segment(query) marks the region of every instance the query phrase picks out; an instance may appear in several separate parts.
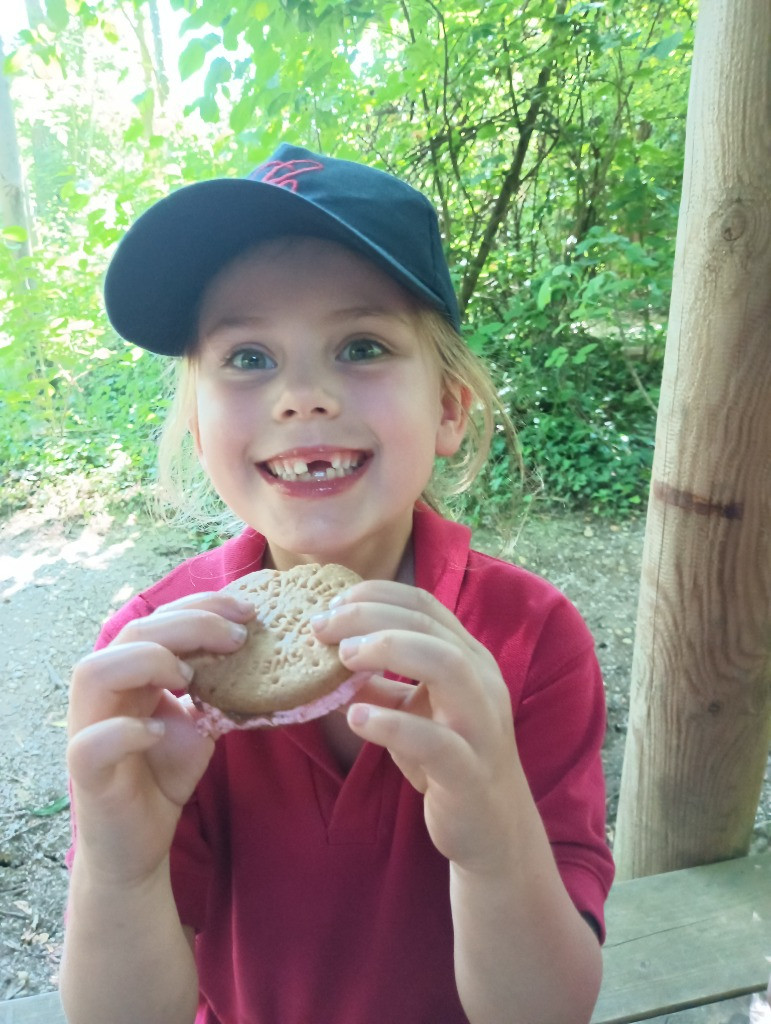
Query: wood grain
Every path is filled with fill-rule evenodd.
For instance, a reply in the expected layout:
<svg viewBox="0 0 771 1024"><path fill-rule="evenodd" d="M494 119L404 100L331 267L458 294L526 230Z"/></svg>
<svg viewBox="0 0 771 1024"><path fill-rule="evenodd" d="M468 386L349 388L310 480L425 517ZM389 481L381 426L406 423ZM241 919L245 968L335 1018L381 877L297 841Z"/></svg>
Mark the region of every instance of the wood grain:
<svg viewBox="0 0 771 1024"><path fill-rule="evenodd" d="M710 0L700 6L686 136L685 174L644 553L632 678L630 715L614 850L620 877L630 878L741 855L747 851L768 754L771 699L771 173L771 4L766 0Z"/></svg>
<svg viewBox="0 0 771 1024"><path fill-rule="evenodd" d="M619 1024L643 1020L765 989L771 970L767 957L771 956L771 854L627 881L614 886L607 907L607 940L604 950L604 981L592 1024Z"/></svg>
<svg viewBox="0 0 771 1024"><path fill-rule="evenodd" d="M67 1024L57 992L50 992L45 994L7 1001L0 1003L0 1024Z"/></svg>

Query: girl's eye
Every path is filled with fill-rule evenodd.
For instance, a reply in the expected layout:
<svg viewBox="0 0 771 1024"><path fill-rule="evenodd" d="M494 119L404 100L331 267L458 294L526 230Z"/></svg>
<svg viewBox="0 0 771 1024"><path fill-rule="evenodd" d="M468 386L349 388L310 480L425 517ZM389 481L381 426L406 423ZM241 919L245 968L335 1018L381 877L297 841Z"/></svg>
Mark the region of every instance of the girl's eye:
<svg viewBox="0 0 771 1024"><path fill-rule="evenodd" d="M366 338L358 338L347 343L342 350L339 357L343 361L355 362L373 360L385 354L386 350L382 344L372 339Z"/></svg>
<svg viewBox="0 0 771 1024"><path fill-rule="evenodd" d="M275 368L276 364L275 360L262 350L249 348L237 350L227 357L226 364L240 370L262 370Z"/></svg>

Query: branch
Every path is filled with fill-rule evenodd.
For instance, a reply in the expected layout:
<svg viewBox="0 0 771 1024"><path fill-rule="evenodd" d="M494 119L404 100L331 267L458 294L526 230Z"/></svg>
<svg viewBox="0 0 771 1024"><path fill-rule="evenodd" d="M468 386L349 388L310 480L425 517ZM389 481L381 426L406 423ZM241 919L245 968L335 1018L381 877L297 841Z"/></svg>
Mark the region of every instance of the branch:
<svg viewBox="0 0 771 1024"><path fill-rule="evenodd" d="M429 132L428 141L433 180L441 211L441 217L445 242L449 247L451 240L451 219L449 207L441 176L438 157L439 151L439 144L433 133ZM409 9L406 2L402 0L401 6L411 41L415 43L416 37L413 28ZM430 127L431 111L426 93L423 88L420 93L427 126ZM446 112L447 60L446 36L445 38L444 55L444 95L445 99L444 116L445 123L449 129ZM444 30L444 23L439 12L440 26ZM452 140L448 144L452 158ZM432 10L437 14L436 9L430 4Z"/></svg>
<svg viewBox="0 0 771 1024"><path fill-rule="evenodd" d="M479 277L492 249L497 233L507 214L512 198L521 186L523 179L523 167L531 139L546 96L546 89L554 67L554 58L541 69L529 108L520 126L519 138L511 164L505 176L499 193L494 205L478 250L471 260L462 281L459 300L461 314L462 316L476 288ZM558 0L554 13L558 15L564 14L567 0Z"/></svg>
<svg viewBox="0 0 771 1024"><path fill-rule="evenodd" d="M463 278L459 300L460 309L462 315L475 289L481 272L492 249L495 237L507 213L513 196L518 190L522 181L522 170L537 118L542 106L546 86L551 75L551 66L540 71L534 98L522 123L518 142L511 165L508 170L493 208L478 250L470 262L469 267Z"/></svg>

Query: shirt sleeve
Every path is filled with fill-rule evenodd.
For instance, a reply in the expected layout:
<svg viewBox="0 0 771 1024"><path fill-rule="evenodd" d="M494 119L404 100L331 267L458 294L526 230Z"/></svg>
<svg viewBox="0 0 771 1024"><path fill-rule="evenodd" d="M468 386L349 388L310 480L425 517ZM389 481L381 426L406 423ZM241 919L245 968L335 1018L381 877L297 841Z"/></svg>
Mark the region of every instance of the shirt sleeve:
<svg viewBox="0 0 771 1024"><path fill-rule="evenodd" d="M182 925L192 926L196 933L203 929L207 915L212 867L212 857L210 848L204 836L197 791L184 807L177 828L170 852L170 866L172 890Z"/></svg>
<svg viewBox="0 0 771 1024"><path fill-rule="evenodd" d="M615 872L605 833L606 799L601 753L606 724L604 688L591 634L577 610L563 597L548 614L532 655L521 699L515 714L515 728L521 759L532 793L547 832L562 881L578 910L596 921L601 939L605 936L604 905Z"/></svg>

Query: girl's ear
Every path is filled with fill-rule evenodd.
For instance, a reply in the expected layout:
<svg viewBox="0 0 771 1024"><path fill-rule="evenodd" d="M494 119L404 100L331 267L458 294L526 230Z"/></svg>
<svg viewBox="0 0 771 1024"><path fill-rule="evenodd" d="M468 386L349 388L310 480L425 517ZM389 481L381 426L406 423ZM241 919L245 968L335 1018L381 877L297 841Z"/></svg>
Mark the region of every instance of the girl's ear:
<svg viewBox="0 0 771 1024"><path fill-rule="evenodd" d="M441 402L441 409L442 413L436 436L435 452L437 456L446 457L451 457L458 451L465 435L468 422L472 397L469 389L456 382L445 387Z"/></svg>

